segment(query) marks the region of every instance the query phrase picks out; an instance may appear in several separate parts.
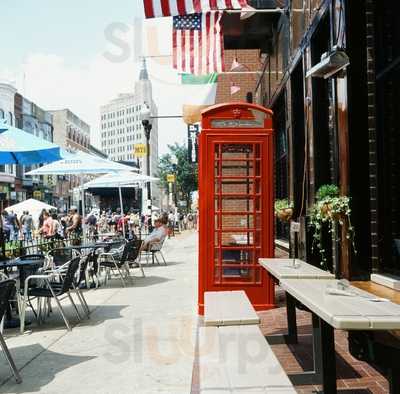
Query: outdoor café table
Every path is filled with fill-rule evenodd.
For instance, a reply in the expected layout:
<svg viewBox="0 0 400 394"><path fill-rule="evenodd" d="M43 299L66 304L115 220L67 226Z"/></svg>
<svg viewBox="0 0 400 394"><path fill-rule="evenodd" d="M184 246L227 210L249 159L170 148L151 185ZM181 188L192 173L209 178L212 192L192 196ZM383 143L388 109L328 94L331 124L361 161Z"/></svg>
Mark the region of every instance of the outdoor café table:
<svg viewBox="0 0 400 394"><path fill-rule="evenodd" d="M298 259L270 258L259 258L259 264L268 271L278 284L283 279L335 279L335 276L329 272L321 269ZM290 294L286 293L286 306L288 329L288 334L284 335L271 335L267 337L269 344L277 344L286 343L295 344L298 342L296 316L296 301Z"/></svg>
<svg viewBox="0 0 400 394"><path fill-rule="evenodd" d="M352 286L341 288L338 280L313 279L306 280L296 279L282 279L280 285L287 293L307 307L312 314L314 358L315 370L309 374L313 374L321 379L324 394L336 393L336 366L334 336L334 329L350 331L357 330L377 331L382 330L400 330L400 305L381 298ZM392 387L400 387L400 375L392 375L396 382L392 382ZM297 374L300 379L296 381L296 375L289 376L294 384L301 382L302 374ZM343 292L346 294L336 294Z"/></svg>
<svg viewBox="0 0 400 394"><path fill-rule="evenodd" d="M24 269L28 267L31 268L35 267L39 269L45 262L44 256L43 259L37 260L22 260L19 258L4 261L0 262L0 269L5 271L5 274L11 268L17 267L18 271L18 278L24 277L23 273ZM9 307L5 316L5 328L14 328L18 327L20 323L18 319L12 319L11 310Z"/></svg>
<svg viewBox="0 0 400 394"><path fill-rule="evenodd" d="M4 261L0 262L0 269L6 271L10 268L14 268L14 267L18 268L19 271L21 275L21 271L26 267L32 267L37 266L38 268L42 266L44 263L45 259L43 256L43 259L39 260L22 260L19 258Z"/></svg>

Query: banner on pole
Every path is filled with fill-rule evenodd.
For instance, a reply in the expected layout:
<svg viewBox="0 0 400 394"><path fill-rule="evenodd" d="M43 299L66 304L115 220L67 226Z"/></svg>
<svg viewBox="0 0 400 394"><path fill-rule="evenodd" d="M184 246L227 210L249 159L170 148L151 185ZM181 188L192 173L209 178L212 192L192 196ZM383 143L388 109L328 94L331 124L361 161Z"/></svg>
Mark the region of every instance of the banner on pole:
<svg viewBox="0 0 400 394"><path fill-rule="evenodd" d="M191 124L193 125L188 125L188 158L190 162L194 163L198 163L198 136L200 128L198 124Z"/></svg>

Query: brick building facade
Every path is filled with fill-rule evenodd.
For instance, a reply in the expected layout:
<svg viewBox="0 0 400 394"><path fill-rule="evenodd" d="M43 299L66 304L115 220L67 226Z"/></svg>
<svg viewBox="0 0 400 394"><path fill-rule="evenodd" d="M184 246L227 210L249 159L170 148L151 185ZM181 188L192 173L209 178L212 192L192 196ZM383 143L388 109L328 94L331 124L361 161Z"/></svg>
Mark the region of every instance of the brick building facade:
<svg viewBox="0 0 400 394"><path fill-rule="evenodd" d="M242 49L238 50L225 50L225 68L228 73L235 58L239 64L244 65L240 72L235 73L221 74L218 78L218 86L217 90L216 103L246 101L247 92L253 92L255 84L257 80L257 74L246 74L246 72L255 72L259 71L261 67L260 56L260 50L245 50ZM232 95L231 92L231 88L232 84L240 88L240 91Z"/></svg>

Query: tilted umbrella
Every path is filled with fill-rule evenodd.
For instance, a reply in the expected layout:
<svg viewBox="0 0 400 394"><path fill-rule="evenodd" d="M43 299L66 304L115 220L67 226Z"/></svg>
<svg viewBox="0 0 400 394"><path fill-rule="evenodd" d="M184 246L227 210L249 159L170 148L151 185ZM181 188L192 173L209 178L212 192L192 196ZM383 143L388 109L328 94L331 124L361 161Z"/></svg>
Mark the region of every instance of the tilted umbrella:
<svg viewBox="0 0 400 394"><path fill-rule="evenodd" d="M4 123L4 121L0 120L0 165L13 164L30 165L44 163L49 163L61 159L60 151L60 147L52 143L17 128Z"/></svg>
<svg viewBox="0 0 400 394"><path fill-rule="evenodd" d="M6 124L4 120L0 118L0 165L10 164L31 165L36 164L47 163L61 159L60 151L60 147L52 143L12 126ZM4 256L5 248L3 233L2 219L0 217L0 241Z"/></svg>

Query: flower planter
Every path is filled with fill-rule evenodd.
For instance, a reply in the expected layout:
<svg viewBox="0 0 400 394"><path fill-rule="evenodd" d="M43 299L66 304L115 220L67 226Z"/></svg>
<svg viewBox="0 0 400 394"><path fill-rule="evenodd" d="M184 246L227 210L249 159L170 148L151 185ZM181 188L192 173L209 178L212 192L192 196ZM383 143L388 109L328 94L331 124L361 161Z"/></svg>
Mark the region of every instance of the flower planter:
<svg viewBox="0 0 400 394"><path fill-rule="evenodd" d="M285 208L287 209L283 209L276 211L276 215L280 221L289 222L291 219L293 215L293 209L291 208Z"/></svg>
<svg viewBox="0 0 400 394"><path fill-rule="evenodd" d="M345 217L346 216L344 212L333 212L332 209L332 204L328 203L324 203L321 207L320 209L321 213L322 216L326 218L328 217L333 220L336 221L343 220Z"/></svg>

